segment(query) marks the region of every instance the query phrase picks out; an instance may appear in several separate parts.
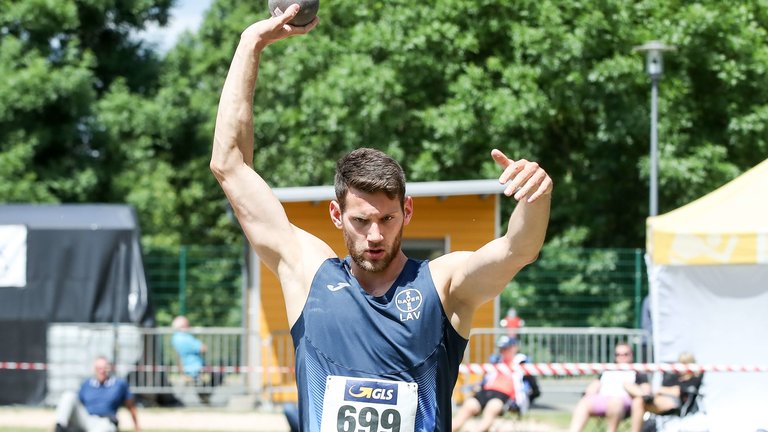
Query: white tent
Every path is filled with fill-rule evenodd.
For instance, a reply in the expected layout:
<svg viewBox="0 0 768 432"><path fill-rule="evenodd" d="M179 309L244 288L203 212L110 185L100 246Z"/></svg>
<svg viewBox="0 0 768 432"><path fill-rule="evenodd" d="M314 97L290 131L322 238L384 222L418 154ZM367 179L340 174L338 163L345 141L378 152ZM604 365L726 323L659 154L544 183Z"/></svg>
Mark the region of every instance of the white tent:
<svg viewBox="0 0 768 432"><path fill-rule="evenodd" d="M655 355L658 362L674 362L681 351L693 352L699 364L744 366L768 364L768 159L746 173L707 195L674 211L647 219L647 254ZM754 432L760 428L768 429L768 373L750 372L710 372L705 375L702 393L710 431L737 432Z"/></svg>

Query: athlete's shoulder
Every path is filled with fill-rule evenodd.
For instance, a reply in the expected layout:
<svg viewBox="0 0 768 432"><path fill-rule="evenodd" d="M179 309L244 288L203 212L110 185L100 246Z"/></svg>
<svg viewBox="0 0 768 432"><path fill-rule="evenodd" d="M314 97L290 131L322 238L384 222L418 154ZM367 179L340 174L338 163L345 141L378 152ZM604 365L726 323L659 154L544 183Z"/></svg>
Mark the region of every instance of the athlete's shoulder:
<svg viewBox="0 0 768 432"><path fill-rule="evenodd" d="M347 270L348 265L346 259L341 259L337 257L331 257L324 260L319 266L315 272L312 282L312 285L321 284L326 284L331 279L335 280L341 278L345 281L348 279L349 272Z"/></svg>
<svg viewBox="0 0 768 432"><path fill-rule="evenodd" d="M322 265L324 266L343 267L349 258L349 257L342 259L338 257L328 257L323 261Z"/></svg>
<svg viewBox="0 0 768 432"><path fill-rule="evenodd" d="M473 251L453 251L440 256L429 261L431 266L444 266L446 267L458 264L464 262L472 255Z"/></svg>
<svg viewBox="0 0 768 432"><path fill-rule="evenodd" d="M433 276L437 280L444 280L451 279L451 277L457 270L463 267L472 253L468 251L457 251L448 253L429 261L429 269Z"/></svg>

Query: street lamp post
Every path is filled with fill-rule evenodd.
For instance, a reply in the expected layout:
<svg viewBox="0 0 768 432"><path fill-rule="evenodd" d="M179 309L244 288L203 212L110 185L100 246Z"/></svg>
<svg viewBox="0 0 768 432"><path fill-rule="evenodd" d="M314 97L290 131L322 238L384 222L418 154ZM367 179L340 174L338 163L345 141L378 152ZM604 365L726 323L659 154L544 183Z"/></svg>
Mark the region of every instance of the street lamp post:
<svg viewBox="0 0 768 432"><path fill-rule="evenodd" d="M658 41L650 41L642 45L635 47L632 51L639 52L644 52L646 56L646 71L651 79L651 98L650 131L650 183L649 210L650 216L656 216L658 212L658 152L657 129L657 106L658 84L663 72L663 52L675 50L675 46L670 46ZM653 327L651 338L653 346L653 359L659 351L658 326L654 323L658 322L658 295L651 289L650 298ZM636 288L635 297L635 315L637 319L637 327L640 328L640 295L639 288Z"/></svg>
<svg viewBox="0 0 768 432"><path fill-rule="evenodd" d="M649 209L650 216L656 216L658 213L658 151L657 128L657 109L658 83L663 72L663 52L676 50L674 46L666 45L659 41L651 41L636 47L632 51L639 52L644 52L646 56L646 71L651 79L652 86L651 90L650 147L650 186Z"/></svg>

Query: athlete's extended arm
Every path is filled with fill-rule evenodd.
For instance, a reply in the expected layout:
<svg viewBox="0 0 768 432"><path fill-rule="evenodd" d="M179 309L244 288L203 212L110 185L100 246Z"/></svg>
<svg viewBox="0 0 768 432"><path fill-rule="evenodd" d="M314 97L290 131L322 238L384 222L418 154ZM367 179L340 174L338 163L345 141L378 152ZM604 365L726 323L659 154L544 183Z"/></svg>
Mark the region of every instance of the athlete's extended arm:
<svg viewBox="0 0 768 432"><path fill-rule="evenodd" d="M490 242L474 252L462 252L450 254L442 258L443 263L436 263L440 273L448 274L445 299L446 310L454 325L461 334L468 335L473 313L482 304L499 295L506 285L524 266L533 262L537 258L544 241L549 218L551 195L553 183L548 174L535 162L524 160L514 161L508 158L499 150L493 150L492 157L503 170L499 182L506 185L504 195L514 197L518 202L509 220L507 232L501 237Z"/></svg>
<svg viewBox="0 0 768 432"><path fill-rule="evenodd" d="M253 100L261 52L269 44L293 35L307 33L317 24L317 18L306 27L294 27L287 24L298 12L298 5L293 5L282 15L254 23L242 33L221 94L216 123L210 167L225 193L246 236L265 265L278 275L283 289L289 321L291 325L298 316L304 303L311 278L322 259L333 254L330 248L316 238L290 224L283 207L264 180L253 168L254 135L253 128Z"/></svg>

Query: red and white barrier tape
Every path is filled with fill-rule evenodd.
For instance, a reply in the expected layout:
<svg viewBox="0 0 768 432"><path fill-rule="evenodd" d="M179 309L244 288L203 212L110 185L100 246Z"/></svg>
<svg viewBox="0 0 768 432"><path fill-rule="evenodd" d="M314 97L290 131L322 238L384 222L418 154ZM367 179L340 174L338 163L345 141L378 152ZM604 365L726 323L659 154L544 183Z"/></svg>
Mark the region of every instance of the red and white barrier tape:
<svg viewBox="0 0 768 432"><path fill-rule="evenodd" d="M695 373L706 372L768 372L768 366L754 365L732 365L668 363L659 364L647 363L620 364L616 363L527 363L515 365L484 363L486 364L460 364L459 372L465 374L471 373L480 374L497 371L508 374L514 372L522 373L526 375L547 376L566 376L593 375L612 370L627 371L654 372L691 372ZM69 368L81 368L82 364L48 364L36 362L0 362L0 370L45 370ZM248 372L265 372L294 373L293 368L288 367L211 366L202 368L206 372L243 373ZM117 368L124 371L153 372L178 372L178 366L149 365L121 365Z"/></svg>
<svg viewBox="0 0 768 432"><path fill-rule="evenodd" d="M275 366L269 367L229 366L204 366L201 370L204 372L240 373L254 372L287 373L292 373L294 372L293 368ZM179 372L179 367L177 366L149 365L122 365L117 368L124 371L153 372Z"/></svg>
<svg viewBox="0 0 768 432"><path fill-rule="evenodd" d="M752 365L709 365L674 363L669 364L637 363L629 364L607 363L527 363L515 365L484 363L486 364L461 364L459 371L465 374L469 373L480 374L496 371L504 373L518 372L526 375L547 376L566 376L593 375L612 370L627 371L654 372L658 371L667 372L676 372L680 373L687 372L697 373L704 372L768 372L768 366Z"/></svg>
<svg viewBox="0 0 768 432"><path fill-rule="evenodd" d="M0 362L0 370L46 370L48 366L44 363L19 362Z"/></svg>
<svg viewBox="0 0 768 432"><path fill-rule="evenodd" d="M73 369L82 368L83 364L48 364L36 362L0 362L0 370L38 370ZM205 372L241 373L252 371L257 372L266 372L293 373L293 368L285 367L262 367L236 366L209 366L202 369ZM179 366L149 365L118 365L117 369L124 371L151 372L179 372Z"/></svg>

